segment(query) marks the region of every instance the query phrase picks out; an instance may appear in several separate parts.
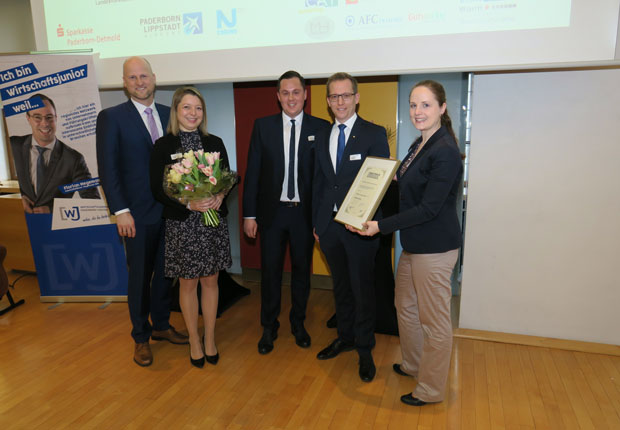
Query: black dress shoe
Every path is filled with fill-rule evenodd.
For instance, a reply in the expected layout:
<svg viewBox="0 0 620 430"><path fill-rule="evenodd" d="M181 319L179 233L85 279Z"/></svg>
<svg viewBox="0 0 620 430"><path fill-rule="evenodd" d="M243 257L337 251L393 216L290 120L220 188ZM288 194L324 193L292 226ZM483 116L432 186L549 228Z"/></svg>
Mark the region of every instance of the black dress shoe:
<svg viewBox="0 0 620 430"><path fill-rule="evenodd" d="M398 374L403 376L407 376L412 377L412 375L410 375L404 372L401 368L401 364L395 363L393 365L393 370Z"/></svg>
<svg viewBox="0 0 620 430"><path fill-rule="evenodd" d="M293 334L295 338L295 342L299 347L304 348L309 348L311 344L311 338L303 326L302 327L294 330L292 330L292 335Z"/></svg>
<svg viewBox="0 0 620 430"><path fill-rule="evenodd" d="M363 382L370 382L373 380L376 373L376 368L372 356L366 356L360 357L359 366L359 376Z"/></svg>
<svg viewBox="0 0 620 430"><path fill-rule="evenodd" d="M337 326L337 318L335 313L334 315L332 315L326 323L326 326L329 328L336 328Z"/></svg>
<svg viewBox="0 0 620 430"><path fill-rule="evenodd" d="M424 401L412 396L412 393L409 393L402 396L401 395L400 401L408 405L415 406L423 406L427 404L428 403Z"/></svg>
<svg viewBox="0 0 620 430"><path fill-rule="evenodd" d="M206 361L210 364L215 365L218 363L219 359L219 352L214 355L205 355L205 357Z"/></svg>
<svg viewBox="0 0 620 430"><path fill-rule="evenodd" d="M267 354L272 351L274 346L273 343L277 338L277 328L275 329L264 329L263 334L261 338L258 343L258 352L261 354Z"/></svg>
<svg viewBox="0 0 620 430"><path fill-rule="evenodd" d="M322 350L316 355L319 360L324 360L333 358L342 352L354 350L354 345L351 343L347 343L339 339L336 339L327 347Z"/></svg>

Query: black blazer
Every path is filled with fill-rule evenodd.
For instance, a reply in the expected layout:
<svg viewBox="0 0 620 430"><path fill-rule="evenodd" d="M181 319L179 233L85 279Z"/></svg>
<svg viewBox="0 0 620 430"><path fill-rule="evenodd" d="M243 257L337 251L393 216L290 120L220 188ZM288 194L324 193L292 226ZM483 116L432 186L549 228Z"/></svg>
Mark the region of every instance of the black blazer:
<svg viewBox="0 0 620 430"><path fill-rule="evenodd" d="M48 163L45 180L45 186L40 194L36 195L35 190L36 186L32 184L30 173L30 153L32 142L32 135L10 137L10 142L14 159L21 193L34 203L33 207L46 206L52 208L54 198L71 198L74 193L63 194L58 187L67 184L91 178L91 174L81 153L71 148L59 140L55 144ZM82 198L100 198L97 188L82 189L78 192Z"/></svg>
<svg viewBox="0 0 620 430"><path fill-rule="evenodd" d="M329 150L329 143L331 127L326 130L316 141L316 155L313 196L313 224L319 237L325 232L332 218L334 205L340 207L362 164L367 156L389 157L389 147L386 132L384 128L367 121L358 116L353 126L345 147L341 166L337 175L334 170ZM375 219L381 216L378 212ZM351 155L358 159L351 159ZM356 157L357 153L361 157Z"/></svg>
<svg viewBox="0 0 620 430"><path fill-rule="evenodd" d="M245 176L243 198L243 217L255 217L260 226L269 226L275 215L281 196L285 170L282 113L257 119L254 124L248 155L247 168ZM316 138L329 128L329 122L304 113L302 123L299 143L297 152L298 166L298 188L301 205L307 216L308 224L311 219L312 185L315 151L314 146Z"/></svg>
<svg viewBox="0 0 620 430"><path fill-rule="evenodd" d="M462 243L462 235L456 208L456 204L461 185L463 166L458 146L446 128L442 127L432 135L402 176L398 176L400 203L399 213L379 221L379 230L385 234L401 229L400 239L403 249L409 253L425 254L446 252L460 247Z"/></svg>
<svg viewBox="0 0 620 430"><path fill-rule="evenodd" d="M175 199L169 197L165 194L163 186L163 177L166 166L177 162L171 158L172 154L182 153L180 138L171 134L167 134L156 141L153 150L150 160L150 184L152 192L156 200L164 206L162 214L162 218L167 218L184 221L192 213L185 206ZM221 166L227 169L230 169L226 149L221 138L211 134L206 136L201 134L202 147L205 152L220 152ZM219 210L220 215L224 217L228 214L225 198Z"/></svg>
<svg viewBox="0 0 620 430"><path fill-rule="evenodd" d="M132 216L137 223L148 224L153 224L160 221L162 208L160 203L156 202L150 190L148 164L153 148L151 137L138 111L130 99L126 102L103 110L98 114L96 131L97 158L99 169L99 175L110 211L114 213L122 209L129 208ZM170 108L160 104L155 104L156 108L160 118L163 130L166 130L169 118Z"/></svg>

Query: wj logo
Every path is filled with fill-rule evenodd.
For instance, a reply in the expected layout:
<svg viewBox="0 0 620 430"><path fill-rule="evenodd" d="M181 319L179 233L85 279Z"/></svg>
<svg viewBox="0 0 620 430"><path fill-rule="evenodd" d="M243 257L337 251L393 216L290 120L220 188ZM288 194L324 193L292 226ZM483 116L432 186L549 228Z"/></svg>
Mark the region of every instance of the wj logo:
<svg viewBox="0 0 620 430"><path fill-rule="evenodd" d="M74 221L78 221L80 218L80 213L78 205L73 207L61 207L60 210L61 219L64 220Z"/></svg>
<svg viewBox="0 0 620 430"><path fill-rule="evenodd" d="M200 12L196 12L194 13L187 13L183 14L183 31L186 35L203 34L202 13Z"/></svg>

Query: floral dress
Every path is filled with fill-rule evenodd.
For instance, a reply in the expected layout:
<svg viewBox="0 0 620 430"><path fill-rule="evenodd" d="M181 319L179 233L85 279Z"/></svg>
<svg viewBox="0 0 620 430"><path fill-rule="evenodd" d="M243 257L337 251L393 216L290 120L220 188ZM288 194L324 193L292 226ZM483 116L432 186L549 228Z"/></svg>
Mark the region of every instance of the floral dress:
<svg viewBox="0 0 620 430"><path fill-rule="evenodd" d="M183 221L166 219L165 240L165 277L178 277L188 279L212 275L220 271L231 267L232 263L229 235L226 219L220 216L220 224L216 227L205 226L202 220L202 212L192 211L189 217ZM179 131L182 152L203 149L198 131L192 132Z"/></svg>

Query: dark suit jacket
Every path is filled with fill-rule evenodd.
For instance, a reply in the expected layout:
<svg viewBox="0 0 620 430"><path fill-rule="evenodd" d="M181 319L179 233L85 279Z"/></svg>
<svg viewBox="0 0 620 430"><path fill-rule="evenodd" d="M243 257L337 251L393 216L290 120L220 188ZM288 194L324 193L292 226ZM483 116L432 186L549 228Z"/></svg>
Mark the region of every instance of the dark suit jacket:
<svg viewBox="0 0 620 430"><path fill-rule="evenodd" d="M256 217L259 226L269 226L273 219L281 197L285 168L282 113L255 120L248 155L248 161L244 184L243 205L243 217ZM322 119L314 117L304 113L297 153L298 163L298 188L301 206L307 216L308 223L311 219L312 183L314 164L314 148L315 140L329 128L329 123Z"/></svg>
<svg viewBox="0 0 620 430"><path fill-rule="evenodd" d="M11 136L10 140L19 182L21 194L27 197L33 202L35 207L42 206L48 206L51 210L54 198L70 198L72 193L64 194L60 191L59 186L91 178L91 175L82 154L58 140L50 157L47 169L44 188L38 196L35 192L36 187L32 184L30 176L30 153L32 141L32 134L23 136ZM88 189L78 191L82 198L100 198L97 188Z"/></svg>
<svg viewBox="0 0 620 430"><path fill-rule="evenodd" d="M462 236L456 208L456 203L461 186L463 167L458 146L446 128L442 127L432 135L402 176L398 177L400 200L400 209L398 214L378 221L381 233L390 233L396 230L401 230L400 239L403 248L406 252L424 254L445 252L461 247Z"/></svg>
<svg viewBox="0 0 620 430"><path fill-rule="evenodd" d="M168 134L156 141L150 161L150 186L155 199L164 205L162 216L166 218L174 219L184 221L192 212L177 200L170 197L164 192L163 183L164 172L167 166L174 163L179 160L171 160L171 154L182 153L180 138L171 134ZM227 152L222 139L214 135L205 136L201 134L202 146L205 152L220 152L221 166L230 170ZM225 217L228 213L226 204L226 200L224 200L219 210L221 216Z"/></svg>
<svg viewBox="0 0 620 430"><path fill-rule="evenodd" d="M347 142L338 174L335 173L329 151L329 142L331 127L327 129L321 138L316 141L316 159L313 198L313 224L319 237L324 233L332 217L334 205L340 207L362 164L367 156L389 157L389 147L386 132L384 128L369 122L358 116L353 126ZM360 155L359 159L352 160L351 155Z"/></svg>
<svg viewBox="0 0 620 430"><path fill-rule="evenodd" d="M129 208L135 221L147 224L154 224L160 220L163 206L155 200L151 192L149 176L149 162L153 146L150 135L139 113L130 100L127 102L102 110L99 114L97 120L97 155L100 179L105 193L109 209L113 213L125 208ZM163 129L166 130L169 118L170 108L156 103L156 108L160 117Z"/></svg>

